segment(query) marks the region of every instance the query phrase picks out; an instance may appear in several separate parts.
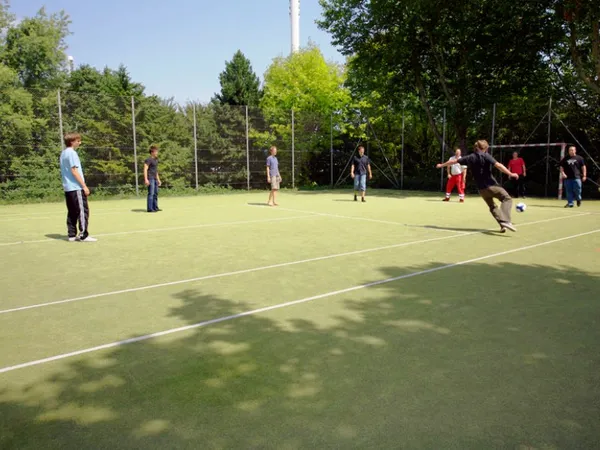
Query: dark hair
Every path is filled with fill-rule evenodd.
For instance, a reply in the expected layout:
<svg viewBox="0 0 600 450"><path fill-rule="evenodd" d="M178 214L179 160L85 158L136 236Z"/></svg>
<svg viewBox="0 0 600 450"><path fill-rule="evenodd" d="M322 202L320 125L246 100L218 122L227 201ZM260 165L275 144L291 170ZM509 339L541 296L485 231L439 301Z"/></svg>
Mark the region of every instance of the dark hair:
<svg viewBox="0 0 600 450"><path fill-rule="evenodd" d="M151 145L149 149L149 151L150 155L153 151L158 151L158 146L156 145Z"/></svg>
<svg viewBox="0 0 600 450"><path fill-rule="evenodd" d="M73 143L74 142L81 139L81 135L77 133L73 132L69 132L71 133L67 133L64 137L64 140L67 147L71 147Z"/></svg>

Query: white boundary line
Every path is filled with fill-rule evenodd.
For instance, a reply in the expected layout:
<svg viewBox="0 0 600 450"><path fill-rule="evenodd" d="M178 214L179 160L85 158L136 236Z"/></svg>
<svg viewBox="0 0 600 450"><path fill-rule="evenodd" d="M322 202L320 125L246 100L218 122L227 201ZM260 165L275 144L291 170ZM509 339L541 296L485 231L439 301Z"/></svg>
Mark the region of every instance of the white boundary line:
<svg viewBox="0 0 600 450"><path fill-rule="evenodd" d="M454 235L400 243L374 248L359 250L288 262L265 266L258 267L223 273L209 275L187 279L131 288L72 298L0 310L0 315L62 304L75 302L110 296L136 292L159 288L172 286L213 279L233 276L302 264L355 255L375 252L413 245L458 238L468 235L473 235L482 233L489 230L476 231L461 235ZM523 225L531 225L559 220L563 220L566 218L554 218L521 224ZM578 216L588 215L584 213Z"/></svg>
<svg viewBox="0 0 600 450"><path fill-rule="evenodd" d="M220 226L241 225L259 223L264 223L289 220L310 218L314 218L314 215L307 214L300 216L294 216L271 219L260 219L245 221L223 222L217 223L201 224L185 226L150 229L128 231L98 234L94 234L94 237L103 237L127 235L143 233L148 233L168 231L173 231L191 229L213 227ZM20 241L5 243L0 243L0 247L5 246L10 246L26 244L42 243L47 242L66 241L66 239L58 239L46 238L46 239L26 241Z"/></svg>
<svg viewBox="0 0 600 450"><path fill-rule="evenodd" d="M296 305L372 287L443 270L514 253L532 249L600 232L600 229L591 231L513 249L436 267L395 277L385 279L343 289L270 306L247 311L240 313L221 317L189 325L153 333L101 345L19 364L0 368L0 374L25 368L44 364L85 354L126 345L203 327L248 316Z"/></svg>
<svg viewBox="0 0 600 450"><path fill-rule="evenodd" d="M429 228L425 226L413 225L398 222L353 216L347 216L343 215L309 211L278 207L274 208L266 206L256 205L246 205L252 207L264 208L272 210L278 210L292 212L301 212L321 216L353 220L365 221L370 222L393 225L414 228L423 228L430 229L433 231L443 232L457 234L470 234L467 232L434 228Z"/></svg>

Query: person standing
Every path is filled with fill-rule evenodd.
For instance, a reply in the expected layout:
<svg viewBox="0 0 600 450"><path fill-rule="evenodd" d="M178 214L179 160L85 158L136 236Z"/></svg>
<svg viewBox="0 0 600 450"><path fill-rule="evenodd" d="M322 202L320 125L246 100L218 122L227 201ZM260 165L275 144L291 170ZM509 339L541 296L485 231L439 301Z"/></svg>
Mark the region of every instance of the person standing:
<svg viewBox="0 0 600 450"><path fill-rule="evenodd" d="M582 182L587 181L587 168L584 159L580 156L576 154L576 147L571 145L568 149L568 156L563 159L560 164L560 169L561 175L564 180L565 187L567 195L567 203L564 208L573 208L575 199L577 202L577 207L581 206L582 196Z"/></svg>
<svg viewBox="0 0 600 450"><path fill-rule="evenodd" d="M90 193L89 189L86 184L80 159L76 150L81 144L81 136L76 133L67 133L64 137L64 141L67 147L61 152L60 159L60 166L62 182L65 195L68 213L67 218L68 241L73 242L78 241L85 242L95 242L98 240L88 235L89 214L88 197ZM79 235L77 228L79 225Z"/></svg>
<svg viewBox="0 0 600 450"><path fill-rule="evenodd" d="M147 212L151 213L161 211L158 207L158 190L162 183L161 182L158 170L158 148L156 145L152 145L149 150L150 156L144 161L144 176L145 184L148 188L147 205Z"/></svg>
<svg viewBox="0 0 600 450"><path fill-rule="evenodd" d="M526 170L526 166L524 160L520 157L518 152L514 151L512 155L512 159L508 163L507 167L511 172L519 175L519 179L515 181L516 187L516 198L525 198L525 178L527 175Z"/></svg>
<svg viewBox="0 0 600 450"><path fill-rule="evenodd" d="M270 184L270 192L268 202L268 206L278 206L277 199L277 193L280 188L280 185L282 181L278 166L277 149L274 145L270 149L270 155L266 161L266 165L267 183Z"/></svg>
<svg viewBox="0 0 600 450"><path fill-rule="evenodd" d="M362 202L366 202L365 196L366 194L367 174L370 181L372 178L372 172L369 157L364 154L365 150L362 145L358 147L358 156L354 156L350 175L354 182L354 201L358 200L357 194L360 192Z"/></svg>
<svg viewBox="0 0 600 450"><path fill-rule="evenodd" d="M500 226L502 234L508 229L512 231L517 231L511 221L512 205L512 200L510 196L497 182L493 176L492 171L494 167L507 175L511 178L518 179L519 176L510 172L504 165L498 162L488 153L489 145L486 140L478 140L474 147L474 152L464 157L459 158L457 162L462 165L467 165L474 177L478 187L481 196L488 206L491 213ZM450 166L456 162L449 160L448 162L436 165L437 169ZM500 208L496 205L494 199L498 199L501 203Z"/></svg>
<svg viewBox="0 0 600 450"><path fill-rule="evenodd" d="M446 202L450 201L451 194L455 186L457 188L459 195L459 199L460 203L464 203L465 193L467 167L461 165L457 162L461 155L461 151L458 147L455 151L455 155L449 159L449 162L453 162L455 163L447 167L448 179L446 190L446 195L444 199Z"/></svg>

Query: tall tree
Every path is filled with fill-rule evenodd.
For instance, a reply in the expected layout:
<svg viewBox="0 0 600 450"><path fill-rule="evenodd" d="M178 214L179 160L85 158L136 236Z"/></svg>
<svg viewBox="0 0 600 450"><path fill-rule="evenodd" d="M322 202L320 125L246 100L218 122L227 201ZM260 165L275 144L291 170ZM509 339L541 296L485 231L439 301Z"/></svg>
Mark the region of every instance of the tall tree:
<svg viewBox="0 0 600 450"><path fill-rule="evenodd" d="M239 49L234 55L231 61L226 62L225 70L219 75L219 79L221 87L220 93L215 94L214 100L222 105L243 106L258 106L260 99L260 81L258 77L254 72L250 61Z"/></svg>

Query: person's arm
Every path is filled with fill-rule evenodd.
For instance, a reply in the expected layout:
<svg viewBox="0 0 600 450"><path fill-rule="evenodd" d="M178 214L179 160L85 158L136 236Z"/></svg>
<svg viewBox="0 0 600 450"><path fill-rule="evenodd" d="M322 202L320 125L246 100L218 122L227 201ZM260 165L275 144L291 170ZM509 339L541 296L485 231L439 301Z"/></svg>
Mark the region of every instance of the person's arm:
<svg viewBox="0 0 600 450"><path fill-rule="evenodd" d="M466 166L465 166L462 173L462 181L463 189L466 185L467 170L468 170Z"/></svg>
<svg viewBox="0 0 600 450"><path fill-rule="evenodd" d="M367 166L369 174L369 179L372 179L372 172L370 162Z"/></svg>
<svg viewBox="0 0 600 450"><path fill-rule="evenodd" d="M563 167L564 161L565 160L561 161L559 166L560 168L560 174L562 179L566 179L567 177L564 171L564 165Z"/></svg>
<svg viewBox="0 0 600 450"><path fill-rule="evenodd" d="M449 165L447 168L447 174L448 178L451 178L451 168Z"/></svg>
<svg viewBox="0 0 600 450"><path fill-rule="evenodd" d="M582 160L582 182L585 182L587 179L587 168L585 164L584 160Z"/></svg>
<svg viewBox="0 0 600 450"><path fill-rule="evenodd" d="M157 168L156 177L159 188L162 184L162 183L159 176L158 166Z"/></svg>
<svg viewBox="0 0 600 450"><path fill-rule="evenodd" d="M147 163L144 163L144 182L146 186L149 186L150 182L149 184L148 173L148 169L149 167Z"/></svg>
<svg viewBox="0 0 600 450"><path fill-rule="evenodd" d="M268 164L266 167L267 181L269 184L271 180L270 171L270 166Z"/></svg>
<svg viewBox="0 0 600 450"><path fill-rule="evenodd" d="M526 169L526 165L523 159L522 163L523 177L526 177L527 176Z"/></svg>
<svg viewBox="0 0 600 450"><path fill-rule="evenodd" d="M79 160L73 156L70 156L69 160L69 164L71 168L71 172L76 180L82 188L86 196L90 196L90 192L83 178L79 172L79 169L81 164Z"/></svg>
<svg viewBox="0 0 600 450"><path fill-rule="evenodd" d="M496 168L511 178L518 179L520 175L513 173L505 167L502 163L498 162L497 161L494 165Z"/></svg>
<svg viewBox="0 0 600 450"><path fill-rule="evenodd" d="M354 164L355 163L351 164L351 167L350 176L353 180L355 176L354 170L355 170L354 168Z"/></svg>

